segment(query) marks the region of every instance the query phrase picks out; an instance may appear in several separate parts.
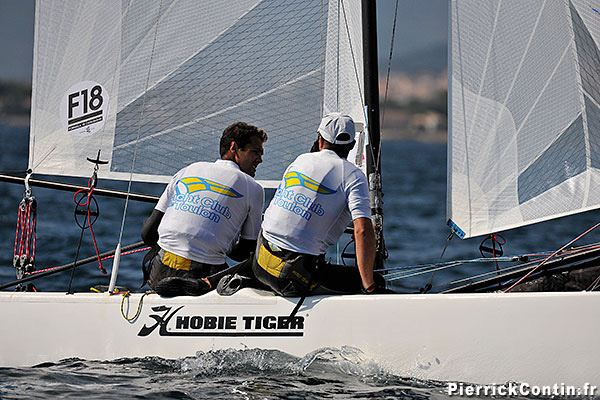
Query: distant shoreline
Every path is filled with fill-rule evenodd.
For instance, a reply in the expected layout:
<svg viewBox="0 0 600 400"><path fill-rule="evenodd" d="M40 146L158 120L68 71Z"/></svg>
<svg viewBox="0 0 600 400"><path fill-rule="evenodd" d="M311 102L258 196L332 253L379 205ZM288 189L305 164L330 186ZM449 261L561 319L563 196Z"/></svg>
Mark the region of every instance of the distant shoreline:
<svg viewBox="0 0 600 400"><path fill-rule="evenodd" d="M2 125L14 127L20 127L24 128L29 127L30 119L29 115L0 115L0 124Z"/></svg>
<svg viewBox="0 0 600 400"><path fill-rule="evenodd" d="M447 132L442 130L428 131L421 131L408 129L400 131L384 129L383 131L381 140L385 142L400 141L412 141L424 143L441 144L445 144L447 141ZM30 120L29 116L19 115L2 115L0 118L0 125L21 128L28 128Z"/></svg>
<svg viewBox="0 0 600 400"><path fill-rule="evenodd" d="M445 130L422 131L416 130L405 130L398 132L390 132L384 129L382 135L381 141L412 141L424 143L441 144L447 143L447 131Z"/></svg>

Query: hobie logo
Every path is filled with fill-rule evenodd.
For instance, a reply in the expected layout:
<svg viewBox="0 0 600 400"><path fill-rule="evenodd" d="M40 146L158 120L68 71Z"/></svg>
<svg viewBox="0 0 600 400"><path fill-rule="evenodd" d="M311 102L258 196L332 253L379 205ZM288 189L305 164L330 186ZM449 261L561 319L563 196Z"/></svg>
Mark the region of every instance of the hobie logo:
<svg viewBox="0 0 600 400"><path fill-rule="evenodd" d="M295 337L303 337L305 320L303 316L259 315L221 315L189 314L182 310L185 306L173 307L163 305L152 307L153 313L147 316L154 321L150 325L145 324L137 334L143 337L148 336L157 329L160 336L217 337Z"/></svg>
<svg viewBox="0 0 600 400"><path fill-rule="evenodd" d="M188 194L201 191L209 191L234 198L240 198L244 196L232 188L222 184L206 179L199 177L187 177L178 181L176 189L178 195L189 193Z"/></svg>
<svg viewBox="0 0 600 400"><path fill-rule="evenodd" d="M332 194L336 192L336 191L327 187L323 185L311 178L299 172L295 171L291 171L284 175L285 187L286 188L297 186L302 186L310 190L323 194Z"/></svg>

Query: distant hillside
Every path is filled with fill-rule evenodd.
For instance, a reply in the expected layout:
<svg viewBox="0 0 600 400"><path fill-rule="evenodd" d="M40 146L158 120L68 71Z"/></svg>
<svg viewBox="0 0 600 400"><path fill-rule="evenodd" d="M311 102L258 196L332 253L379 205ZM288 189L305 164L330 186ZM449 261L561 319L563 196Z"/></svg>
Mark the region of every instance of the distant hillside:
<svg viewBox="0 0 600 400"><path fill-rule="evenodd" d="M446 43L440 43L440 44L399 57L394 57L392 61L392 70L398 72L403 72L409 74L426 71L435 73L444 71L447 67L447 63L448 51ZM380 59L380 66L383 68L387 68L387 59Z"/></svg>

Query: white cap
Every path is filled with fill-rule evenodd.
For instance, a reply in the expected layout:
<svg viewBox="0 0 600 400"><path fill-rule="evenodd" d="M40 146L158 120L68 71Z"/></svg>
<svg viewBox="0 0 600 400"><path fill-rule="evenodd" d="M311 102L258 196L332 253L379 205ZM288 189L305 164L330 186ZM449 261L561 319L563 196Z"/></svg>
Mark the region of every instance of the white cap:
<svg viewBox="0 0 600 400"><path fill-rule="evenodd" d="M355 138L355 126L351 117L340 113L329 113L323 117L317 132L328 142L332 144L347 144L353 142Z"/></svg>

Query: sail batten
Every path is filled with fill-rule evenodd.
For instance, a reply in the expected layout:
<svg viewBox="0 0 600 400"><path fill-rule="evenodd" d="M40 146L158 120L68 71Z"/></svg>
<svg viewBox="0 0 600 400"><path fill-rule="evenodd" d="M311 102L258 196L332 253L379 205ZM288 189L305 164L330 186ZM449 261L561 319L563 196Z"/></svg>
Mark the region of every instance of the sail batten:
<svg viewBox="0 0 600 400"><path fill-rule="evenodd" d="M450 40L450 106L448 164L448 218L469 237L500 231L600 207L599 171L597 167L600 147L600 110L597 99L600 94L600 20L584 0L551 1L535 0L525 2L514 0L483 2L472 0L453 0L450 8L452 16Z"/></svg>

